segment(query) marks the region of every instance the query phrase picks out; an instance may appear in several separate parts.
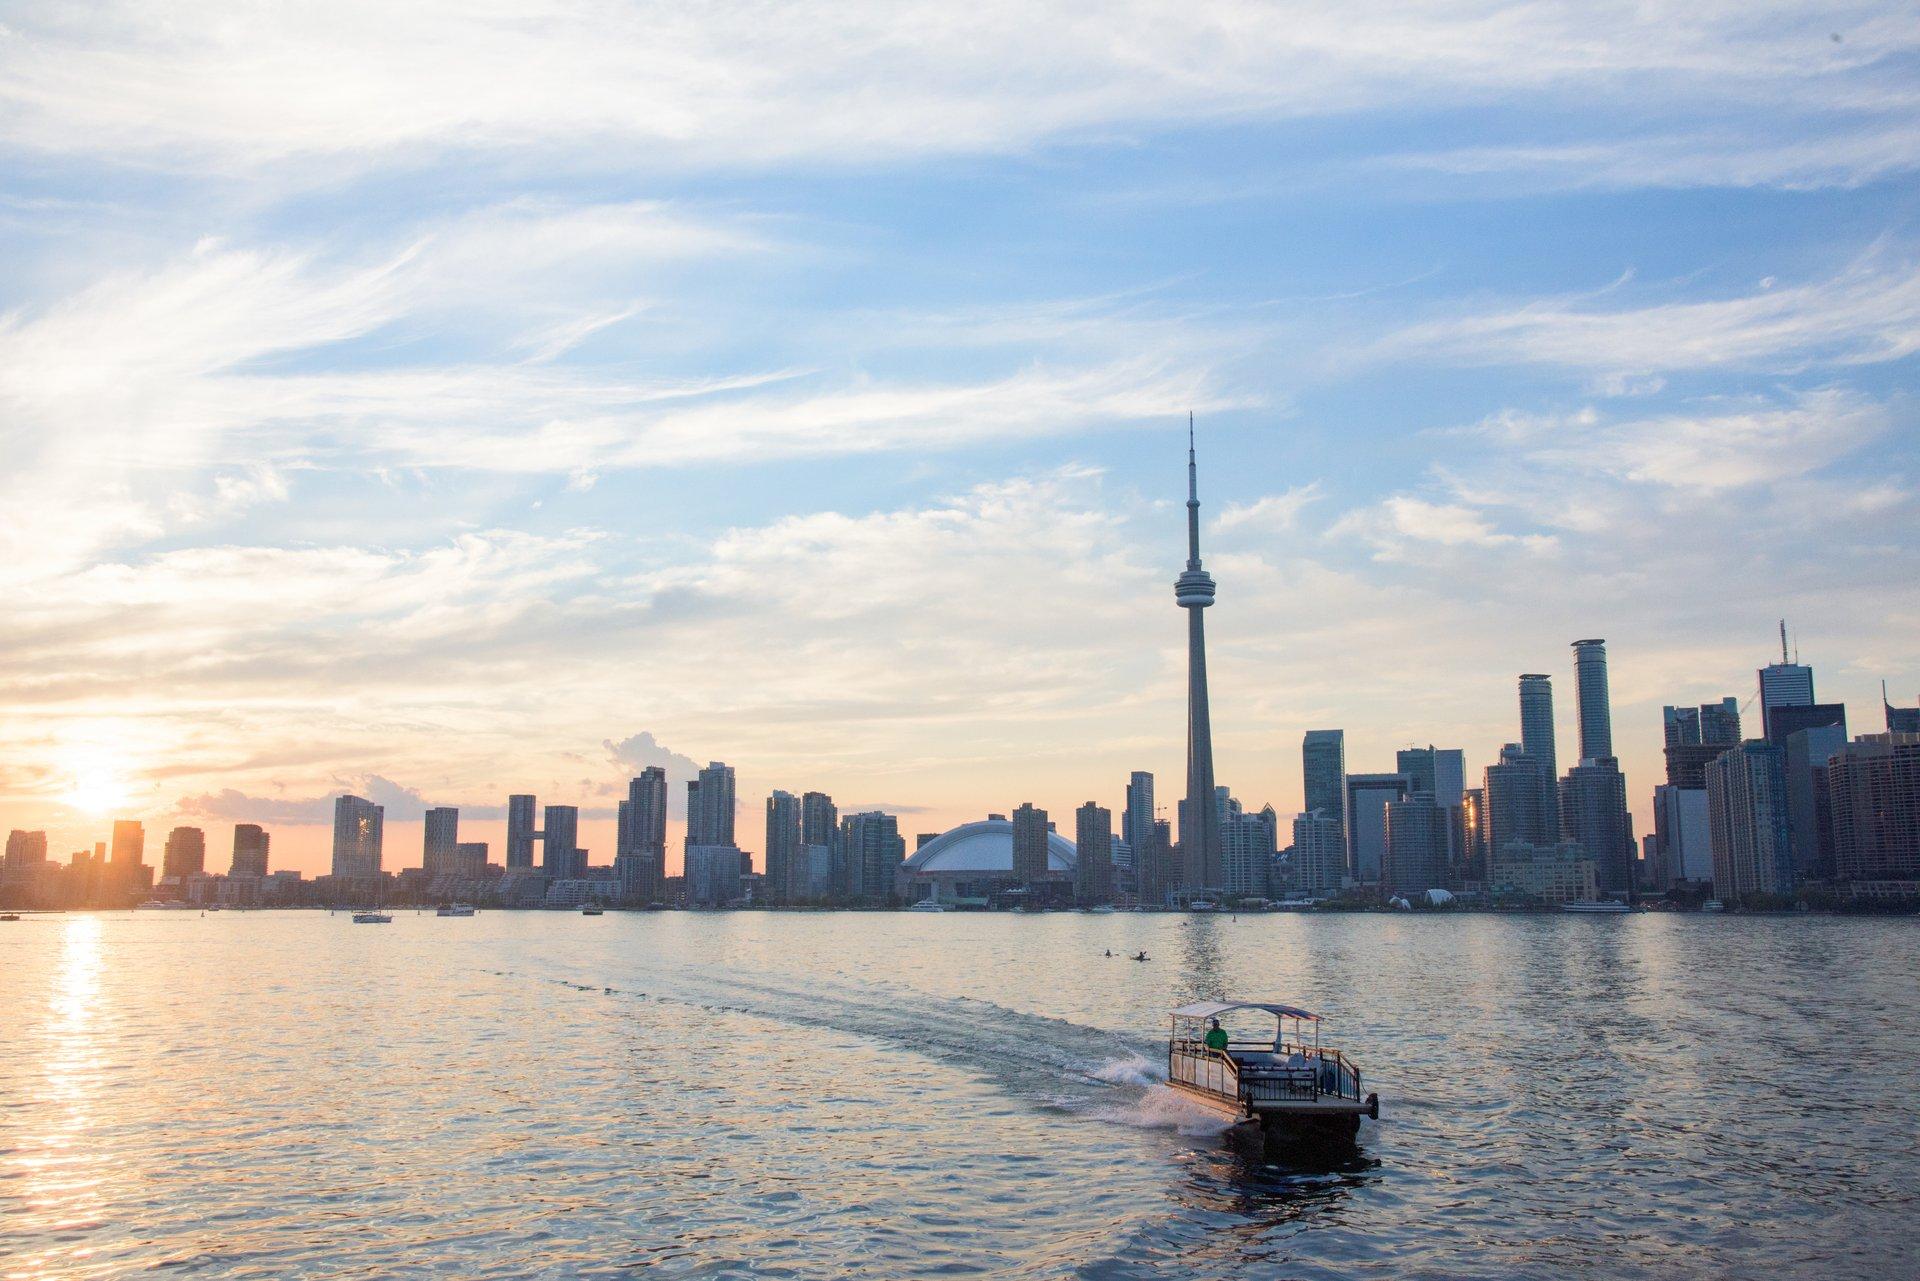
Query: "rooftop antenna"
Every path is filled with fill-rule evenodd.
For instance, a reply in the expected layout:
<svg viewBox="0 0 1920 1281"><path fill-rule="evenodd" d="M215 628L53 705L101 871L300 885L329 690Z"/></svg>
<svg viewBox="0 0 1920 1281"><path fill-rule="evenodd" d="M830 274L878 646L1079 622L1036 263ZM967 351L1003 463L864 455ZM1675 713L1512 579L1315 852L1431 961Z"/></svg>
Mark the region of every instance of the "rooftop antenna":
<svg viewBox="0 0 1920 1281"><path fill-rule="evenodd" d="M1784 619L1780 619L1779 624L1780 638L1781 642L1782 664L1785 665L1789 662L1787 634Z"/></svg>

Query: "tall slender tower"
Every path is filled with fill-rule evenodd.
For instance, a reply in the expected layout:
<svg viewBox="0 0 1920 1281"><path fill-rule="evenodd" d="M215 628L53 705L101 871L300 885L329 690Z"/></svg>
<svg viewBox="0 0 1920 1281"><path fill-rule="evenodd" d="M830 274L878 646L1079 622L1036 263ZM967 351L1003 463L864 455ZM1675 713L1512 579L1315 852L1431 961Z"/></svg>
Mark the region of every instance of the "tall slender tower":
<svg viewBox="0 0 1920 1281"><path fill-rule="evenodd" d="M1181 811L1182 880L1186 889L1220 888L1225 882L1218 808L1216 803L1204 634L1203 610L1214 603L1215 583L1202 567L1199 546L1199 501L1197 495L1197 465L1190 414L1188 523L1189 555L1185 570L1176 581L1176 602L1188 612L1189 670L1187 797Z"/></svg>
<svg viewBox="0 0 1920 1281"><path fill-rule="evenodd" d="M1571 643L1575 652L1580 751L1581 761L1613 758L1606 652L1604 639L1584 639Z"/></svg>

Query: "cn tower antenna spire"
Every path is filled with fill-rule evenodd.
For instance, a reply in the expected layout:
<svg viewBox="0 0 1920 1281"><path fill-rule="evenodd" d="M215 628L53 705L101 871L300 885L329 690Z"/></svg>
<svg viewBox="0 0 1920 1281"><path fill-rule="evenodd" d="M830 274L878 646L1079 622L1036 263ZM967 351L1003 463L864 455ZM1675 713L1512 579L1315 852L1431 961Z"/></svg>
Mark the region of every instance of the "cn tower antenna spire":
<svg viewBox="0 0 1920 1281"><path fill-rule="evenodd" d="M1199 528L1198 514L1200 505L1197 495L1197 461L1195 448L1193 416L1190 410L1189 421L1189 497L1188 501L1189 551L1188 570L1198 570L1201 565L1198 534Z"/></svg>

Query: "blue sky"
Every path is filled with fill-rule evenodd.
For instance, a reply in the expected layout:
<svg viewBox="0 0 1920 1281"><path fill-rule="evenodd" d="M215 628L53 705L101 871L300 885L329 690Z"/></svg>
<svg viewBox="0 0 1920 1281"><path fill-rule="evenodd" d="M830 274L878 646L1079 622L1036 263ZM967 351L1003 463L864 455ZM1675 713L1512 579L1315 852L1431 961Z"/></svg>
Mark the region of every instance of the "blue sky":
<svg viewBox="0 0 1920 1281"><path fill-rule="evenodd" d="M1354 769L1385 768L1396 745L1464 746L1472 774L1515 732L1514 673L1554 672L1571 757L1571 638L1611 639L1617 728L1636 811L1657 777L1659 705L1748 692L1784 613L1821 685L1875 730L1878 680L1918 696L1913 374L1920 337L1917 26L1899 6L1289 5L641 6L613 4L252 7L9 9L0 21L0 404L9 616L0 623L0 811L77 846L110 810L168 824L273 817L291 859L312 866L323 835L295 823L337 789L383 790L403 819L425 802L495 807L507 789L597 807L647 752L738 765L747 831L767 788L825 787L846 803L899 806L917 831L1030 799L1061 812L1090 797L1118 806L1127 769L1177 775L1183 734L1178 572L1184 414L1201 422L1221 776L1249 802L1297 806L1300 731L1344 725Z"/></svg>

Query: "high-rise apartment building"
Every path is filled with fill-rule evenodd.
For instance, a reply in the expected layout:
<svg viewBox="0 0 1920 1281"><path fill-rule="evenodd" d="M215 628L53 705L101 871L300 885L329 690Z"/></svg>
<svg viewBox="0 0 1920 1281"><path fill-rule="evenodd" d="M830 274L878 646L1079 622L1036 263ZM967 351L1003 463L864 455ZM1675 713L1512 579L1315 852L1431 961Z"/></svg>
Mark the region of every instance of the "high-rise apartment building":
<svg viewBox="0 0 1920 1281"><path fill-rule="evenodd" d="M1531 846L1545 846L1557 843L1557 800L1550 814L1545 799L1552 784L1543 782L1541 763L1524 751L1522 744L1512 743L1503 746L1497 763L1485 767L1483 789L1488 866L1504 847L1515 842Z"/></svg>
<svg viewBox="0 0 1920 1281"><path fill-rule="evenodd" d="M1076 810L1076 841L1075 898L1083 904L1098 904L1110 901L1113 893L1113 831L1111 811L1089 800Z"/></svg>
<svg viewBox="0 0 1920 1281"><path fill-rule="evenodd" d="M1122 817L1122 837L1137 853L1149 837L1156 818L1154 777L1150 772L1133 771L1125 788L1125 806Z"/></svg>
<svg viewBox="0 0 1920 1281"><path fill-rule="evenodd" d="M1221 823L1225 888L1234 895L1264 897L1268 892L1273 864L1278 852L1278 816L1270 805L1255 814L1247 812L1235 801Z"/></svg>
<svg viewBox="0 0 1920 1281"><path fill-rule="evenodd" d="M1337 893L1342 887L1347 870L1347 852L1343 825L1330 815L1317 810L1296 816L1292 828L1293 850L1290 888L1296 895L1323 896Z"/></svg>
<svg viewBox="0 0 1920 1281"><path fill-rule="evenodd" d="M236 824L233 833L232 858L229 876L233 878L264 878L268 875L269 835L259 824Z"/></svg>
<svg viewBox="0 0 1920 1281"><path fill-rule="evenodd" d="M1012 812L1013 879L1021 884L1036 885L1046 880L1049 868L1048 839L1049 824L1047 811L1037 808L1030 803L1023 803Z"/></svg>
<svg viewBox="0 0 1920 1281"><path fill-rule="evenodd" d="M205 839L203 829L183 826L172 829L165 845L162 876L178 880L205 873Z"/></svg>
<svg viewBox="0 0 1920 1281"><path fill-rule="evenodd" d="M1703 744L1716 743L1732 744L1741 741L1741 719L1738 699L1729 695L1716 703L1700 704L1698 710L1699 742Z"/></svg>
<svg viewBox="0 0 1920 1281"><path fill-rule="evenodd" d="M1382 891L1405 896L1419 894L1428 889L1445 887L1448 879L1449 807L1439 805L1429 792L1417 792L1389 802L1384 807L1384 841L1381 881Z"/></svg>
<svg viewBox="0 0 1920 1281"><path fill-rule="evenodd" d="M45 831L15 829L10 832L6 846L5 867L13 869L19 869L47 862L47 837Z"/></svg>
<svg viewBox="0 0 1920 1281"><path fill-rule="evenodd" d="M851 898L882 903L896 894L898 876L905 857L905 843L899 833L897 816L874 811L849 815L843 820L841 833L849 879L848 892Z"/></svg>
<svg viewBox="0 0 1920 1281"><path fill-rule="evenodd" d="M1661 888L1671 888L1678 885L1704 886L1713 880L1713 861L1703 764L1701 787L1688 787L1666 784L1654 788L1655 847L1662 867Z"/></svg>
<svg viewBox="0 0 1920 1281"><path fill-rule="evenodd" d="M1757 739L1727 751L1706 767L1706 788L1716 896L1732 904L1752 895L1784 895L1795 885L1790 830L1785 792L1784 749Z"/></svg>
<svg viewBox="0 0 1920 1281"><path fill-rule="evenodd" d="M784 790L774 790L767 799L765 809L765 886L768 899L776 903L789 903L805 896L805 883L808 874L806 860L802 852L802 806L799 798Z"/></svg>
<svg viewBox="0 0 1920 1281"><path fill-rule="evenodd" d="M1432 796L1442 808L1459 804L1464 790L1464 752L1458 749L1440 749L1429 746L1425 748L1401 749L1396 754L1396 770L1409 778L1410 794Z"/></svg>
<svg viewBox="0 0 1920 1281"><path fill-rule="evenodd" d="M422 868L430 879L458 874L457 856L459 813L457 807L435 807L427 810L424 819Z"/></svg>
<svg viewBox="0 0 1920 1281"><path fill-rule="evenodd" d="M1863 736L1846 745L1828 761L1827 770L1836 880L1857 896L1912 898L1920 894L1920 733L1888 733Z"/></svg>
<svg viewBox="0 0 1920 1281"><path fill-rule="evenodd" d="M1598 888L1604 894L1624 894L1632 891L1636 844L1626 806L1625 780L1612 757L1585 760L1568 771L1560 784L1561 838L1579 845L1593 861Z"/></svg>
<svg viewBox="0 0 1920 1281"><path fill-rule="evenodd" d="M736 805L734 768L719 762L711 762L688 785L687 844L735 845L735 827Z"/></svg>
<svg viewBox="0 0 1920 1281"><path fill-rule="evenodd" d="M1346 847L1347 817L1346 763L1344 749L1344 731L1340 729L1306 731L1302 742L1303 793L1303 811L1318 814L1338 825L1342 848Z"/></svg>
<svg viewBox="0 0 1920 1281"><path fill-rule="evenodd" d="M578 808L570 805L547 805L543 813L543 874L552 879L577 879L585 876L586 854L578 847Z"/></svg>
<svg viewBox="0 0 1920 1281"><path fill-rule="evenodd" d="M1533 843L1551 843L1558 834L1557 761L1556 730L1551 676L1544 674L1532 673L1519 676L1519 704L1521 727L1520 749L1538 770L1541 795L1538 806L1545 817L1542 833Z"/></svg>
<svg viewBox="0 0 1920 1281"><path fill-rule="evenodd" d="M532 869L534 865L533 846L539 835L536 818L536 796L527 794L513 794L508 797L508 808L505 865L508 871Z"/></svg>
<svg viewBox="0 0 1920 1281"><path fill-rule="evenodd" d="M1828 761L1847 745L1846 732L1841 723L1791 731L1782 742L1787 807L1796 878L1802 882L1830 882L1836 874L1829 793Z"/></svg>
<svg viewBox="0 0 1920 1281"><path fill-rule="evenodd" d="M1572 642L1575 653L1580 752L1580 761L1612 759L1614 755L1611 734L1610 707L1605 642L1601 639L1588 639Z"/></svg>
<svg viewBox="0 0 1920 1281"><path fill-rule="evenodd" d="M665 769L650 765L630 780L627 798L618 806L615 869L622 896L630 902L645 904L663 900L668 790Z"/></svg>
<svg viewBox="0 0 1920 1281"><path fill-rule="evenodd" d="M384 807L353 795L336 797L333 834L332 875L337 878L353 880L380 876L382 867Z"/></svg>
<svg viewBox="0 0 1920 1281"><path fill-rule="evenodd" d="M116 820L113 824L110 863L115 872L130 871L143 865L144 847L144 831L142 823L137 820Z"/></svg>

